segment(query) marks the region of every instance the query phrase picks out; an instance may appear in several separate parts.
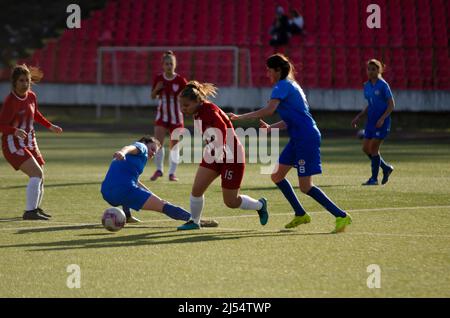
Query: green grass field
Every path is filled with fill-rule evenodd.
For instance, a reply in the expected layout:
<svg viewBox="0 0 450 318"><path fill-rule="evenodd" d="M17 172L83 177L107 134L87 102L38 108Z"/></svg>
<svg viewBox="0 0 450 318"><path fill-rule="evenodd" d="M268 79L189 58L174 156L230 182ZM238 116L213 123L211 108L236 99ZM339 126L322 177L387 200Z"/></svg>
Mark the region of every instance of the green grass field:
<svg viewBox="0 0 450 318"><path fill-rule="evenodd" d="M354 223L345 233L338 235L328 234L334 228L334 218L308 196L298 194L302 203L312 216L312 223L291 231L283 230L285 224L291 220L292 213L288 204L266 175L259 175L259 165L248 165L241 192L256 197L266 196L269 200L270 220L266 227L260 226L255 212L227 209L222 202L220 182L216 181L207 193L204 216L217 219L220 223L219 228L190 232L177 232L175 227L181 224L155 212L141 212L137 214L145 223L126 227L118 233L107 232L100 224L101 213L108 205L102 200L99 189L113 152L139 136L130 134L66 133L61 137L39 132L40 147L47 161L44 206L55 217L50 221L21 221L27 178L22 174L14 171L1 156L0 163L0 297L402 297L450 297L450 148L448 139L437 141L401 141L389 140L383 148L384 158L396 167L388 185L368 188L359 185L369 177L370 163L360 150L360 141L356 139L325 139L322 146L323 174L314 181L337 203L352 214ZM178 173L181 182L174 184L165 179L152 183L147 180L154 168L148 166L142 179L159 196L184 207L189 208L189 195L196 165L180 165ZM381 289L367 288L367 266L377 263L381 270ZM69 264L79 264L81 271L81 288L69 289L66 284ZM292 170L289 180L297 185L296 173Z"/></svg>

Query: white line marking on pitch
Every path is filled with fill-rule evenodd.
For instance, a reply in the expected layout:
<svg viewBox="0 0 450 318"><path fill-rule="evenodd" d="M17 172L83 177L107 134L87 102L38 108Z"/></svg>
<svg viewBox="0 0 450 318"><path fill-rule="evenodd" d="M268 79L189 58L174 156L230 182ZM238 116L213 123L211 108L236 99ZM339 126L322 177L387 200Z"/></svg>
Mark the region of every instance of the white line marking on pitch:
<svg viewBox="0 0 450 318"><path fill-rule="evenodd" d="M84 227L100 225L100 223L79 223L61 222L55 221L57 222L49 221L53 224L62 224L55 226L39 226L27 227L5 228L1 228L0 231L16 230L43 229L59 228L70 227ZM444 205L440 206L425 206L405 207L385 208L363 209L346 210L350 213L368 212L387 211L413 210L418 209L433 209L442 208L446 209L450 208L450 205ZM257 217L257 214L253 214L249 215L221 216L211 218L218 219L225 219L244 218ZM140 224L159 223L170 222L174 222L174 220L168 218L166 219L159 219L141 222ZM280 216L292 215L293 211L289 213L280 213L270 214L271 217ZM328 211L314 211L312 212L307 212L310 214L328 214ZM45 223L44 221L38 221L41 225ZM390 235L389 233L384 234L380 232L380 235ZM24 221L27 222L33 223L37 221ZM246 230L244 229L232 229L235 230ZM405 236L407 235L399 234L398 235ZM431 238L436 236L430 235ZM370 234L376 235L374 232ZM396 235L398 234L391 234Z"/></svg>

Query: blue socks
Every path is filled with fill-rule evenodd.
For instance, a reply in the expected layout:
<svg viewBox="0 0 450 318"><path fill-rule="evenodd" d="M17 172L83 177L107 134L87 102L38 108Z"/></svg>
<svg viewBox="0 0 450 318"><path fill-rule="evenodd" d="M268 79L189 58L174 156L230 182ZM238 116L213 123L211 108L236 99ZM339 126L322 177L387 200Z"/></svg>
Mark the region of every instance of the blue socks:
<svg viewBox="0 0 450 318"><path fill-rule="evenodd" d="M127 218L131 217L131 212L129 207L123 206L122 207L124 212Z"/></svg>
<svg viewBox="0 0 450 318"><path fill-rule="evenodd" d="M183 209L179 207L173 205L169 203L166 203L163 207L163 213L173 219L178 220L188 221L190 219L191 215L190 213Z"/></svg>
<svg viewBox="0 0 450 318"><path fill-rule="evenodd" d="M384 160L381 156L382 155L378 155L379 159L380 157L380 162L379 167L380 167L384 170L389 169L390 167ZM372 155L368 154L368 158L372 161Z"/></svg>
<svg viewBox="0 0 450 318"><path fill-rule="evenodd" d="M315 186L314 186L309 190L310 191L306 194L310 196L319 203L327 210L336 217L345 217L346 213L335 205L325 194L321 189Z"/></svg>
<svg viewBox="0 0 450 318"><path fill-rule="evenodd" d="M315 186L313 186L307 194L319 203L332 214L336 217L345 217L346 213L335 205L325 194L322 190ZM282 181L276 184L293 208L296 216L301 216L305 215L305 211L301 205L291 185L287 179L283 179Z"/></svg>
<svg viewBox="0 0 450 318"><path fill-rule="evenodd" d="M371 164L372 174L371 179L373 180L377 180L378 178L379 170L381 162L381 158L380 155L376 155L371 157Z"/></svg>
<svg viewBox="0 0 450 318"><path fill-rule="evenodd" d="M296 216L301 216L305 215L306 212L301 205L290 183L287 179L284 179L278 183L276 183L277 186L281 191L285 197L289 202L294 210Z"/></svg>

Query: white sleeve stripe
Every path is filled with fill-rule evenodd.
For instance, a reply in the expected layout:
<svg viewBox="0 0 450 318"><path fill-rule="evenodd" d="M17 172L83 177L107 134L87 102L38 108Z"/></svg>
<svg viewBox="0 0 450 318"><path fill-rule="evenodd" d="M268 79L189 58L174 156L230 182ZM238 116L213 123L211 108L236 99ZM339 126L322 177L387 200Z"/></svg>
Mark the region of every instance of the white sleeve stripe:
<svg viewBox="0 0 450 318"><path fill-rule="evenodd" d="M177 124L177 119L175 111L174 99L173 96L170 96L170 108L171 120L171 124Z"/></svg>
<svg viewBox="0 0 450 318"><path fill-rule="evenodd" d="M11 154L12 153L16 153L18 150L15 145L14 140L14 136L12 135L8 135L7 140L8 144L8 148Z"/></svg>
<svg viewBox="0 0 450 318"><path fill-rule="evenodd" d="M162 97L163 105L162 103L163 110L162 108L163 112L163 122L167 122L168 120L168 110L167 108L168 104L168 100L167 95Z"/></svg>
<svg viewBox="0 0 450 318"><path fill-rule="evenodd" d="M31 130L28 134L28 147L31 151L34 147L33 146L34 137L32 132Z"/></svg>

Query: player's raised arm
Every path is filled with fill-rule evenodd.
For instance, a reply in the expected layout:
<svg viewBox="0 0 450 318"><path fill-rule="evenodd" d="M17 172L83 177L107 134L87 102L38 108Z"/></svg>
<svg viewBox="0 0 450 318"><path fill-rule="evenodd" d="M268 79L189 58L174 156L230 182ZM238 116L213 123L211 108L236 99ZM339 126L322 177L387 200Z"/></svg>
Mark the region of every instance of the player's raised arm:
<svg viewBox="0 0 450 318"><path fill-rule="evenodd" d="M148 187L143 183L139 180L138 181L138 186L143 189L149 191L150 191Z"/></svg>
<svg viewBox="0 0 450 318"><path fill-rule="evenodd" d="M131 154L136 155L140 152L139 151L136 146L131 145L123 147L121 150L115 152L113 156L115 159L120 160L124 160L127 154Z"/></svg>
<svg viewBox="0 0 450 318"><path fill-rule="evenodd" d="M282 130L287 128L287 126L285 122L283 120L278 122L271 125L265 122L261 119L260 120L260 128L266 128L269 132L273 129L280 129Z"/></svg>
<svg viewBox="0 0 450 318"><path fill-rule="evenodd" d="M45 116L36 109L34 116L35 123L36 122L37 122L50 130L50 131L58 134L63 132L63 130L62 128L58 126L53 124L45 118Z"/></svg>
<svg viewBox="0 0 450 318"><path fill-rule="evenodd" d="M245 113L246 114L237 115L233 113L228 113L227 115L229 116L230 120L239 120L254 119L267 117L273 115L273 114L276 110L280 102L278 99L271 99L265 107L253 112Z"/></svg>

